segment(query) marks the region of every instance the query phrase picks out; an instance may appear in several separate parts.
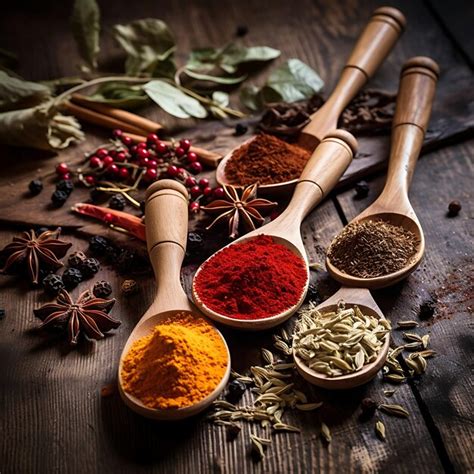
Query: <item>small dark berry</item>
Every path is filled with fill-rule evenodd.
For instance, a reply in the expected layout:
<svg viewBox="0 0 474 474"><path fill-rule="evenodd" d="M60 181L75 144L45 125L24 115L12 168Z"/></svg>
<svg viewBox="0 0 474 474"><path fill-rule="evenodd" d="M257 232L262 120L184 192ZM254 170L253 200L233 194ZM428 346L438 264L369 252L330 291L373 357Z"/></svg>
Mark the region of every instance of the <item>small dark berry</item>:
<svg viewBox="0 0 474 474"><path fill-rule="evenodd" d="M429 319L433 317L434 314L436 309L436 305L435 301L431 300L429 300L424 302L420 305L419 312L419 318L423 320Z"/></svg>
<svg viewBox="0 0 474 474"><path fill-rule="evenodd" d="M124 210L126 204L126 200L122 194L116 194L113 195L109 201L109 206L112 210L113 209L121 211Z"/></svg>
<svg viewBox="0 0 474 474"><path fill-rule="evenodd" d="M100 269L100 264L98 260L94 258L87 258L82 264L80 268L81 271L84 277L85 278L89 278L96 274Z"/></svg>
<svg viewBox="0 0 474 474"><path fill-rule="evenodd" d="M238 380L233 380L233 381L229 383L227 392L226 397L227 400L232 403L237 403L242 397L247 388L245 384L242 382Z"/></svg>
<svg viewBox="0 0 474 474"><path fill-rule="evenodd" d="M360 419L363 421L370 420L368 419L372 418L375 413L378 406L378 405L373 399L369 398L364 398L361 403L361 410Z"/></svg>
<svg viewBox="0 0 474 474"><path fill-rule="evenodd" d="M51 197L51 199L54 205L58 207L62 206L66 201L68 197L68 194L63 191L57 190L55 191L54 191Z"/></svg>
<svg viewBox="0 0 474 474"><path fill-rule="evenodd" d="M53 295L57 295L65 286L61 276L56 274L48 274L42 281L43 286L47 292Z"/></svg>
<svg viewBox="0 0 474 474"><path fill-rule="evenodd" d="M43 189L43 184L41 180L37 179L33 180L29 183L29 190L32 195L38 195Z"/></svg>
<svg viewBox="0 0 474 474"><path fill-rule="evenodd" d="M237 125L236 123L234 135L236 136L240 136L245 134L248 130L248 127L240 123L238 123Z"/></svg>
<svg viewBox="0 0 474 474"><path fill-rule="evenodd" d="M96 203L103 200L106 195L106 193L95 188L93 188L90 192L90 198L93 203Z"/></svg>
<svg viewBox="0 0 474 474"><path fill-rule="evenodd" d="M357 199L362 199L368 196L369 192L369 186L367 182L365 181L361 181L357 183L356 183L354 188L356 192L355 197Z"/></svg>
<svg viewBox="0 0 474 474"><path fill-rule="evenodd" d="M62 191L66 193L69 196L72 192L74 188L72 181L63 179L56 184L56 190Z"/></svg>
<svg viewBox="0 0 474 474"><path fill-rule="evenodd" d="M115 262L115 260L118 256L120 254L120 250L116 247L114 245L110 245L106 247L105 254L106 258L113 262Z"/></svg>
<svg viewBox="0 0 474 474"><path fill-rule="evenodd" d="M71 289L75 287L83 280L83 277L82 273L79 269L75 268L69 268L64 271L62 276L64 284L70 289Z"/></svg>
<svg viewBox="0 0 474 474"><path fill-rule="evenodd" d="M98 298L107 298L112 292L112 288L109 282L105 281L106 280L102 280L96 282L93 287L93 294Z"/></svg>
<svg viewBox="0 0 474 474"><path fill-rule="evenodd" d="M71 254L68 259L68 263L70 267L75 268L79 268L83 262L87 259L87 257L84 253L80 251L76 251Z"/></svg>
<svg viewBox="0 0 474 474"><path fill-rule="evenodd" d="M93 254L100 255L104 254L106 252L107 248L110 244L109 240L101 236L94 236L89 239L89 249Z"/></svg>
<svg viewBox="0 0 474 474"><path fill-rule="evenodd" d="M240 25L238 26L237 26L235 34L238 37L243 37L247 35L248 33L248 27L245 25Z"/></svg>
<svg viewBox="0 0 474 474"><path fill-rule="evenodd" d="M462 208L460 201L456 200L455 200L451 202L448 207L448 216L453 217L458 215Z"/></svg>

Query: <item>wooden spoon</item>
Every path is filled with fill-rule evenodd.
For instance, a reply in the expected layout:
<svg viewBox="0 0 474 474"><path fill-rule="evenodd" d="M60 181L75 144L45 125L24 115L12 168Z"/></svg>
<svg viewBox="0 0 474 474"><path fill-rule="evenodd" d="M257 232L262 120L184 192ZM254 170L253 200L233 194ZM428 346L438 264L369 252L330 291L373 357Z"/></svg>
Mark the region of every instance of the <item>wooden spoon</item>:
<svg viewBox="0 0 474 474"><path fill-rule="evenodd" d="M207 307L193 285L193 297L196 304L206 315L218 322L240 329L261 330L273 327L287 320L298 308L302 303L305 297L309 282L309 272L307 266L307 259L300 231L301 222L314 206L324 198L337 182L350 163L357 148L357 141L350 133L342 130L335 130L324 138L308 162L295 189L292 199L286 209L278 218L264 226L251 232L220 250L224 252L227 247L249 240L263 234L272 236L276 242L285 246L302 259L306 265L307 278L298 303L279 314L267 318L255 320L244 320L232 318L218 313ZM194 280L202 269L202 264L195 275Z"/></svg>
<svg viewBox="0 0 474 474"><path fill-rule="evenodd" d="M431 111L439 70L438 65L428 57L414 57L407 61L402 68L398 95L392 133L390 157L386 185L377 200L351 222L367 220L381 219L395 225L400 226L414 233L419 241L417 251L410 263L398 271L387 275L371 278L360 278L349 275L341 271L327 258L326 263L327 268L332 277L347 286L363 287L372 289L381 288L395 284L406 277L417 268L424 253L425 243L423 232L421 226L408 198L408 191L427 127Z"/></svg>
<svg viewBox="0 0 474 474"><path fill-rule="evenodd" d="M406 23L404 15L397 9L390 7L380 7L373 12L369 22L359 38L341 74L339 81L329 98L321 108L312 115L310 123L302 130L297 144L312 153L321 140L328 132L337 128L337 123L340 115L350 102L372 76L389 53L402 33ZM292 190L298 181L298 178L290 181L274 184L260 185L259 192L269 194L283 194ZM235 150L231 150L220 162L216 171L216 178L219 183L226 185L230 184L225 173L225 167ZM244 145L255 138L252 137L239 146Z"/></svg>
<svg viewBox="0 0 474 474"><path fill-rule="evenodd" d="M394 284L412 273L421 260L424 250L424 239L422 229L408 198L408 190L423 141L430 115L439 70L438 66L433 60L423 57L414 57L407 61L402 68L401 77L393 126L391 150L387 181L383 191L376 201L351 222L379 218L404 227L416 234L419 239L419 246L414 261L399 271L385 276L374 278L359 278L348 275L340 271L327 258L326 265L329 273L337 280L348 287L342 287L330 298L318 306L318 310L322 312L334 311L339 301L344 301L347 307L358 305L363 312L379 318L385 318L368 289L380 288ZM301 359L294 355L294 359L299 372L306 380L320 387L331 389L348 389L364 384L373 378L385 362L388 353L389 339L388 334L385 343L376 360L354 373L336 377L329 377L307 367Z"/></svg>
<svg viewBox="0 0 474 474"><path fill-rule="evenodd" d="M225 341L221 334L217 331L226 347L228 356L227 368L221 381L212 393L198 403L184 408L163 410L150 408L142 404L140 400L126 392L123 387L122 375L122 367L124 359L134 342L142 337L151 333L155 326L165 319L182 312L191 313L198 318L202 316L194 305L190 302L182 288L180 281L180 271L185 252L188 224L188 205L186 188L178 182L171 180L161 180L148 187L146 194L146 226L147 246L157 285L157 291L154 301L142 317L130 335L121 354L118 373L120 394L125 404L140 415L157 420L175 420L185 418L196 414L208 407L224 388L228 380L230 372L230 355Z"/></svg>
<svg viewBox="0 0 474 474"><path fill-rule="evenodd" d="M347 389L356 387L365 384L374 377L384 364L388 353L390 337L388 333L385 337L385 341L375 361L366 365L360 370L353 373L335 377L331 377L311 369L294 352L293 354L296 367L301 376L309 382L320 387L328 389ZM381 319L385 319L384 315L372 297L369 290L362 288L342 288L316 308L322 313L335 311L339 302L344 300L346 308L350 308L356 305L360 308L363 314Z"/></svg>

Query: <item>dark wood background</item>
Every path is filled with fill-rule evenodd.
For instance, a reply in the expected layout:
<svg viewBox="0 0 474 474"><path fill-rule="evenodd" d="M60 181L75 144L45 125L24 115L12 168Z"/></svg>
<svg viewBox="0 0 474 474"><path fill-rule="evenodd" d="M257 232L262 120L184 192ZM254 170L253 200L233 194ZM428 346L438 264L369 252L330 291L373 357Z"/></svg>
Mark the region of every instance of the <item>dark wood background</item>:
<svg viewBox="0 0 474 474"><path fill-rule="evenodd" d="M326 446L318 437L317 413L289 415L289 421L302 427L302 434L276 433L265 460L257 464L249 455L249 433L259 430L245 425L237 440L227 443L224 429L210 425L202 416L175 424L155 423L137 416L122 404L117 394L102 399L99 389L115 381L118 358L130 331L153 297L154 285L151 276L140 277L140 294L127 300L118 293L123 277L105 266L98 277L111 281L119 301L113 312L123 323L113 336L69 350L58 338L38 332L32 310L47 300L41 290L32 290L11 276L0 278L0 307L6 309L6 316L0 323L0 414L1 420L0 473L162 472L167 473L215 472L385 472L473 472L472 361L473 357L472 314L472 158L474 147L468 133L460 134L436 151L428 153L419 162L409 195L426 233L426 255L419 269L403 283L375 294L377 302L392 321L417 317L420 304L432 298L437 302L435 318L421 323L420 333L431 333L431 344L438 354L423 377L402 385L390 401L404 405L412 415L408 420L384 417L388 436L385 444L374 437L373 422L358 422L359 401L367 396L383 400L381 378L361 388L343 393L312 390L325 403L319 414L333 432L333 442ZM326 82L325 93L331 90L355 40L374 7L384 3L372 1L186 1L101 1L104 30L101 59L102 70L115 70L122 60L119 49L105 32L114 24L137 18L158 17L167 21L178 39L178 61L182 61L191 47L221 44L232 38L237 25L247 25L250 31L243 41L250 45L265 44L282 50L281 60L296 56L314 67ZM407 1L389 2L406 13L409 28L369 86L396 92L400 65L412 55L429 55L441 65L441 73L432 121L440 132L454 121L465 120L467 133L472 123L472 34L468 25L473 22L473 2ZM19 56L18 72L28 79L37 80L76 74L78 59L68 24L71 2L15 2L3 6L0 18L0 47L15 51ZM50 158L36 152L1 148L0 246L6 245L28 220L11 212L25 190L24 183L64 159L69 159L106 137L102 131L89 129L87 146ZM366 199L354 200L354 190L344 189L318 207L302 225L306 247L312 260L323 262L324 249L344 224L374 200L383 185L384 175L369 176L370 194ZM234 368L241 371L260 361L259 347L270 347L271 333L248 334L224 330L232 352ZM322 270L312 275L322 297L329 296L337 287ZM67 238L74 242L74 249L85 249L88 243L73 229L83 223L72 217L67 220ZM464 206L457 218L446 217L447 204L457 198ZM195 265L187 265L182 273L188 286ZM50 222L45 212L36 210L37 223ZM169 128L177 125L175 120L164 118ZM400 343L400 332L394 331L394 343ZM263 81L265 71L255 79Z"/></svg>

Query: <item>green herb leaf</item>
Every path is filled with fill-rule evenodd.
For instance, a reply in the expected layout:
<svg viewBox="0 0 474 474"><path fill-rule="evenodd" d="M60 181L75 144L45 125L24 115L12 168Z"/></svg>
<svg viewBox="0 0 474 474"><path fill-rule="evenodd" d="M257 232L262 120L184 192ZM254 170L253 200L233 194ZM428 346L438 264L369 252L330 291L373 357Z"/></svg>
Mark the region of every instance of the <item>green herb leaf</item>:
<svg viewBox="0 0 474 474"><path fill-rule="evenodd" d="M50 90L47 86L42 84L24 80L10 76L4 72L0 70L0 111L10 110L29 107L39 104L49 99L50 95Z"/></svg>
<svg viewBox="0 0 474 474"><path fill-rule="evenodd" d="M229 77L213 76L205 74L198 73L188 69L183 72L187 75L195 79L200 80L213 82L226 85L237 84L244 81L247 77L247 74L239 77Z"/></svg>
<svg viewBox="0 0 474 474"><path fill-rule="evenodd" d="M147 95L143 90L142 86L138 85L130 85L118 82L111 82L102 85L96 90L94 94L88 97L90 100L107 104L115 107L129 109L140 107L147 103L149 99Z"/></svg>
<svg viewBox="0 0 474 474"><path fill-rule="evenodd" d="M153 80L144 85L143 88L150 98L168 113L179 118L190 118L188 117L205 118L207 115L207 111L196 98L191 97L172 85L160 80Z"/></svg>
<svg viewBox="0 0 474 474"><path fill-rule="evenodd" d="M279 50L264 46L246 47L232 43L222 48L205 48L194 50L191 53L185 68L194 70L209 71L217 66L229 74L235 73L239 65L252 62L266 62L276 58L281 54Z"/></svg>
<svg viewBox="0 0 474 474"><path fill-rule="evenodd" d="M310 97L321 90L324 84L322 80L314 70L298 59L293 59L288 60L284 65L272 72L266 84L263 88L261 93L265 103L277 101L293 102L305 99Z"/></svg>
<svg viewBox="0 0 474 474"><path fill-rule="evenodd" d="M175 41L166 23L160 20L152 18L137 20L125 25L115 25L113 29L115 38L126 52L128 56L126 62L126 74L135 75L142 72L153 74L159 63L169 60L175 49ZM167 68L172 64L168 61Z"/></svg>
<svg viewBox="0 0 474 474"><path fill-rule="evenodd" d="M96 0L75 0L71 20L72 31L78 47L81 56L88 66L93 69L97 69L97 59L100 49L99 45L100 23L100 11Z"/></svg>
<svg viewBox="0 0 474 474"><path fill-rule="evenodd" d="M0 143L3 143L16 146L22 146L48 150L56 150L65 148L75 141L80 141L84 139L84 135L81 130L80 125L74 117L60 114L57 110L52 101L34 107L0 113Z"/></svg>
<svg viewBox="0 0 474 474"><path fill-rule="evenodd" d="M243 105L244 105L248 108L253 111L259 110L263 105L261 98L259 94L260 90L257 86L253 85L248 85L250 86L245 86L241 88L240 93L240 99Z"/></svg>

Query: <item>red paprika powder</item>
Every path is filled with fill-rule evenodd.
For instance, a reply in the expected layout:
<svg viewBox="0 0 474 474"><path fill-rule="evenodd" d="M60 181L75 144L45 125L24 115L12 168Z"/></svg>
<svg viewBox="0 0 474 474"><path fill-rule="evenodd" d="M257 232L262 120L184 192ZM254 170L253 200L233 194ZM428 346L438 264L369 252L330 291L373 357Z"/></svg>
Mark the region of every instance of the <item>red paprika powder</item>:
<svg viewBox="0 0 474 474"><path fill-rule="evenodd" d="M261 235L255 238L245 242L232 245L219 252L205 262L194 280L194 289L201 300L208 308L222 315L237 319L261 319L277 315L298 303L304 290L307 278L307 272L304 260L283 245L275 242L271 236Z"/></svg>

